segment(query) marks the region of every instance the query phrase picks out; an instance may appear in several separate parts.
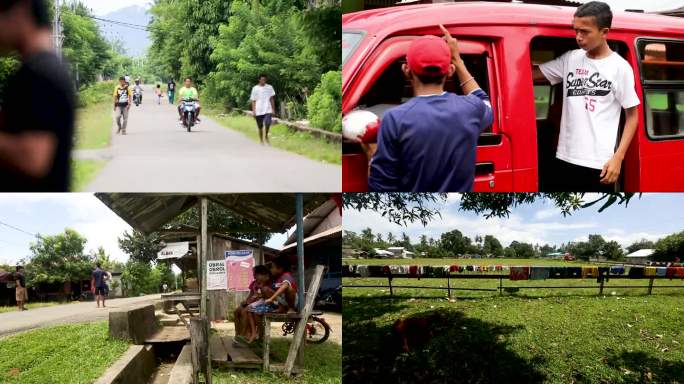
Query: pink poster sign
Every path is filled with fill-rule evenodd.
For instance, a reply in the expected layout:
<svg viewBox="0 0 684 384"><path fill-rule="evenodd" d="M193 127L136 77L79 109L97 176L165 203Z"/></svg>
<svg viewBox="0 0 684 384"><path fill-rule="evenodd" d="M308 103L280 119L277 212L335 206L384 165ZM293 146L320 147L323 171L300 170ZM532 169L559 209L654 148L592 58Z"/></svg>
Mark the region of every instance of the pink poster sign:
<svg viewBox="0 0 684 384"><path fill-rule="evenodd" d="M232 250L230 251L225 251L226 265L226 270L228 282L227 286L228 290L239 291L248 291L250 283L253 281L253 277L252 270L254 266L254 261L253 252L249 250Z"/></svg>

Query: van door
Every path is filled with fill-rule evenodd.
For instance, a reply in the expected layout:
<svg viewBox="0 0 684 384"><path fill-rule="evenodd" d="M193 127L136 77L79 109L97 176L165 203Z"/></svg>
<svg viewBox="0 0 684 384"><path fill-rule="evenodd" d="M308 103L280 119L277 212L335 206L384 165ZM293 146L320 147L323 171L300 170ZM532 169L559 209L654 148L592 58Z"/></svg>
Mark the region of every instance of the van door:
<svg viewBox="0 0 684 384"><path fill-rule="evenodd" d="M638 191L684 191L684 40L648 38L639 38L637 42L639 65L643 95L643 105L645 129L639 131L640 183Z"/></svg>
<svg viewBox="0 0 684 384"><path fill-rule="evenodd" d="M492 47L490 42L475 40L459 39L459 49L467 67L484 91L489 94L494 114L494 123L481 134L478 141L476 173L474 187L474 191L512 191L511 145L509 138L502 134L500 127L498 95L496 84L495 68L492 58ZM401 70L409 44L418 36L401 36L388 39L378 46L365 62L350 85L348 94L344 96L343 110L348 111L358 108L374 112L381 118L386 110L409 100L413 95L412 87ZM448 79L445 87L447 91L461 94L457 78ZM362 172L367 177L367 166L362 170L356 163L354 172Z"/></svg>

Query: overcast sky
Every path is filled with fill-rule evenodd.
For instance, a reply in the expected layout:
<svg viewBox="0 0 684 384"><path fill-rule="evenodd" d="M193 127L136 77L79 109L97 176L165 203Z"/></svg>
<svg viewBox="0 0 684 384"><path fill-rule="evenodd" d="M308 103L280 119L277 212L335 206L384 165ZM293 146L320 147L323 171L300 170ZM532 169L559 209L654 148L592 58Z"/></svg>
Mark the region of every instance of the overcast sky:
<svg viewBox="0 0 684 384"><path fill-rule="evenodd" d="M131 6L136 5L144 7L148 7L153 1L141 0L81 0L85 5L92 9L95 15L101 16L119 9Z"/></svg>
<svg viewBox="0 0 684 384"><path fill-rule="evenodd" d="M52 235L63 232L65 228L71 228L77 231L87 239L86 252L102 246L113 259L124 262L129 258L118 246L118 238L127 230L132 228L127 224L92 194L84 193L49 194L24 194L0 194L0 221L31 233L45 235ZM0 263L13 265L20 259L30 255L29 245L36 239L27 234L0 224ZM280 250L287 237L287 234L275 234L266 245Z"/></svg>
<svg viewBox="0 0 684 384"><path fill-rule="evenodd" d="M438 239L441 233L457 229L472 239L477 235L495 235L505 247L513 240L542 244L548 243L558 245L571 241L586 240L588 234L601 234L605 239L617 241L624 247L641 238L655 240L666 235L684 230L684 194L643 194L641 198L634 197L627 207L614 205L601 213L597 213L598 205L577 211L565 219L550 201L538 201L531 205L521 206L513 210L509 218L498 218L486 219L473 213L459 210L461 194L449 194L448 202L441 207L442 218L434 220L424 227L419 223L409 224L406 228L390 223L377 212L345 210L343 217L343 229L358 232L367 227L372 228L374 233L382 232L385 239L388 231L398 235L405 231L414 243L418 242L421 234ZM593 196L589 194L585 201L594 200Z"/></svg>

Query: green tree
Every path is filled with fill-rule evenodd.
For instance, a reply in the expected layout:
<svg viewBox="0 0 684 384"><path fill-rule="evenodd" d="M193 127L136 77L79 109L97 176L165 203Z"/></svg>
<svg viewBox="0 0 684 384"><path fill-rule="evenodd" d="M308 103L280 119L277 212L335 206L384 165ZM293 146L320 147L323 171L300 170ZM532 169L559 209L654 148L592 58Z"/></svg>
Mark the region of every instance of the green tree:
<svg viewBox="0 0 684 384"><path fill-rule="evenodd" d="M655 245L655 250L654 259L657 261L674 261L679 258L680 260L684 254L684 231L675 233L658 240Z"/></svg>
<svg viewBox="0 0 684 384"><path fill-rule="evenodd" d="M332 71L322 75L320 84L316 88L307 103L307 112L311 125L315 127L335 132L341 132L342 128L342 117L341 113L342 99L341 91L342 85L342 80L341 71Z"/></svg>
<svg viewBox="0 0 684 384"><path fill-rule="evenodd" d="M84 253L84 247L87 241L84 237L74 230L66 228L61 234L49 236L40 236L30 246L31 256L26 266L27 278L27 285L31 286L43 283L54 283L74 281L78 281L89 276L92 269L94 260L91 256Z"/></svg>
<svg viewBox="0 0 684 384"><path fill-rule="evenodd" d="M514 251L514 255L511 257L520 258L534 258L535 254L533 245L528 243L522 242L514 241L507 247Z"/></svg>
<svg viewBox="0 0 684 384"><path fill-rule="evenodd" d="M146 235L134 229L130 233L126 230L123 234L122 237L118 238L119 246L129 257L132 260L143 263L149 263L156 260L158 252L163 248L160 237L156 232L149 235Z"/></svg>
<svg viewBox="0 0 684 384"><path fill-rule="evenodd" d="M453 230L448 232L441 234L440 242L440 246L443 251L448 254L452 256L460 255L468 252L471 242L469 238L465 236L458 230Z"/></svg>
<svg viewBox="0 0 684 384"><path fill-rule="evenodd" d="M628 254L643 249L654 249L656 244L652 241L646 239L642 239L640 240L635 242L630 245L626 248Z"/></svg>
<svg viewBox="0 0 684 384"><path fill-rule="evenodd" d="M604 243L600 251L603 257L609 260L622 260L624 257L624 252L622 248L618 242L614 241L609 241Z"/></svg>
<svg viewBox="0 0 684 384"><path fill-rule="evenodd" d="M159 271L153 275L153 270L149 262L142 262L131 259L125 264L121 279L126 296L138 296L142 294L153 293L158 292L159 284L161 280Z"/></svg>
<svg viewBox="0 0 684 384"><path fill-rule="evenodd" d="M496 256L503 256L503 248L501 244L497 238L492 235L486 235L484 238L482 247L483 253Z"/></svg>

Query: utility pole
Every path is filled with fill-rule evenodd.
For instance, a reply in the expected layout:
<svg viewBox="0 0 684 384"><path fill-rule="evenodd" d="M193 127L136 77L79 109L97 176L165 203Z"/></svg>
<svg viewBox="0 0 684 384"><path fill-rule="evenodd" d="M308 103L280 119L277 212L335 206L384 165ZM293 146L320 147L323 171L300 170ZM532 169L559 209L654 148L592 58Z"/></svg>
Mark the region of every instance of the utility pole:
<svg viewBox="0 0 684 384"><path fill-rule="evenodd" d="M54 45L56 53L62 59L62 40L63 38L61 24L61 15L60 0L54 0L54 6L55 6L53 31L54 41Z"/></svg>

